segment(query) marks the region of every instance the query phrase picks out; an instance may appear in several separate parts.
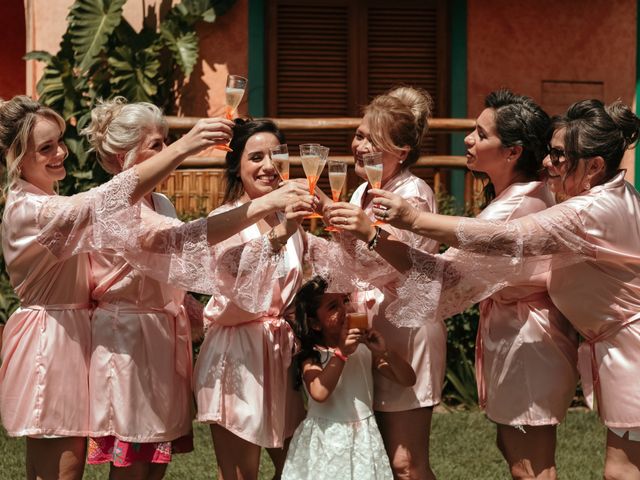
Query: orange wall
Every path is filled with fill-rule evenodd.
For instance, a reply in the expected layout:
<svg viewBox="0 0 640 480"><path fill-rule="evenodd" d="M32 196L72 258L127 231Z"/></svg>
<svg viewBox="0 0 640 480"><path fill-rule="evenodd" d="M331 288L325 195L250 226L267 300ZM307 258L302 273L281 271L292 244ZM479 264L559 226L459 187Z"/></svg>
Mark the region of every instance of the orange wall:
<svg viewBox="0 0 640 480"><path fill-rule="evenodd" d="M475 117L481 112L485 95L496 88L507 87L518 93L529 95L537 101L551 114L559 114L574 101L594 96L600 90L602 100L608 103L619 98L630 105L634 102L636 76L637 0L538 0L534 1L516 0L467 0L467 85L468 117ZM543 81L588 82L571 86L550 84L559 91L551 95L548 87L543 91ZM624 159L623 166L629 168L628 180L633 181L633 152Z"/></svg>
<svg viewBox="0 0 640 480"><path fill-rule="evenodd" d="M224 86L228 72L244 75L248 72L248 0L238 0L231 10L211 24L203 24L198 27L201 43L201 62L192 75L190 81L183 89L179 105L180 113L186 115L209 115L222 112L224 103ZM62 35L66 28L66 16L74 0L24 0L27 12L27 50L43 50L53 53L57 52ZM142 25L143 18L151 12L158 15L158 5L167 5L164 0L129 0L124 7L125 18L138 30ZM36 94L35 86L43 71L43 63L29 61L27 67L26 91L32 95ZM16 2L20 0L0 0L0 5ZM242 112L246 111L246 98L243 106L239 107Z"/></svg>
<svg viewBox="0 0 640 480"><path fill-rule="evenodd" d="M26 52L25 29L25 16L24 7L21 1L11 1L5 0L0 2L0 17L2 21L2 27L0 31L0 40L2 47L0 51L0 63L2 70L0 77L0 98L8 99L18 94L24 94L26 77L25 62L22 58Z"/></svg>

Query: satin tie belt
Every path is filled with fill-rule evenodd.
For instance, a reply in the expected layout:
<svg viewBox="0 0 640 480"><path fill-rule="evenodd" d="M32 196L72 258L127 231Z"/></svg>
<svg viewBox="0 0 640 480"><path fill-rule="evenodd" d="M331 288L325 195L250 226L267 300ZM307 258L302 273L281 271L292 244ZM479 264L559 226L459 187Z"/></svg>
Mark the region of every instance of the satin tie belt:
<svg viewBox="0 0 640 480"><path fill-rule="evenodd" d="M47 312L61 311L88 310L93 308L92 303L71 303L69 304L31 304L21 305L19 309L22 310L32 310L38 312L38 321L41 332L46 332L46 320L47 316L43 314Z"/></svg>
<svg viewBox="0 0 640 480"><path fill-rule="evenodd" d="M190 324L186 310L182 304L178 305L173 300L161 308L154 308L136 307L136 305L100 303L95 307L116 313L133 314L154 314L163 313L174 319L175 323L175 342L174 355L176 372L180 375L186 378L191 378L192 368L192 354Z"/></svg>
<svg viewBox="0 0 640 480"><path fill-rule="evenodd" d="M607 339L612 337L623 329L631 325L640 321L640 314L636 314L625 322L613 325L598 335L588 339L586 337L578 349L578 369L581 377L583 392L587 404L592 410L595 397L596 405L600 405L601 399L599 372L599 367L596 355L596 344Z"/></svg>
<svg viewBox="0 0 640 480"><path fill-rule="evenodd" d="M511 302L502 302L495 300L491 297L482 301L479 306L480 316L476 339L475 363L476 371L476 378L479 404L481 408L486 408L487 398L486 383L484 377L484 340L483 338L484 330L489 328L487 319L494 304L517 305L533 303L545 300L551 301L547 291L543 291L529 295Z"/></svg>

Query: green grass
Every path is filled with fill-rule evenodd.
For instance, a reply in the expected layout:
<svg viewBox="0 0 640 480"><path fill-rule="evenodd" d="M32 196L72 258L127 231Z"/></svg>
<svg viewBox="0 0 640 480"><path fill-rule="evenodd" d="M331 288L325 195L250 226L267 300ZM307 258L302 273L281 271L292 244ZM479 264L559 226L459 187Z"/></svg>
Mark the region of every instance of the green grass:
<svg viewBox="0 0 640 480"><path fill-rule="evenodd" d="M479 412L434 413L431 441L431 459L434 471L440 480L490 480L509 479L505 464L495 445L495 426ZM592 413L572 411L565 422L559 427L557 459L559 478L567 480L579 479L586 480L602 478L604 454L605 430ZM174 456L165 479L196 479L215 478L215 460L208 428L198 424L194 426L196 451L190 454ZM3 433L0 437L0 479L24 478L24 441L20 439L9 439ZM106 479L108 466L87 466L84 479ZM263 454L260 479L271 479L273 468L267 456Z"/></svg>

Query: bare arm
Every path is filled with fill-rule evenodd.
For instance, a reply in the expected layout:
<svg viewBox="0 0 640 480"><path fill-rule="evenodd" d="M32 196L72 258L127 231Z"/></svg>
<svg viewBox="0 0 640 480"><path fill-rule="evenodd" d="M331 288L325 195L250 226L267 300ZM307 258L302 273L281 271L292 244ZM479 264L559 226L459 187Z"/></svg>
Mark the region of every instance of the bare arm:
<svg viewBox="0 0 640 480"><path fill-rule="evenodd" d="M416 381L416 375L412 367L407 361L394 351L387 350L385 341L380 333L375 330L371 329L367 332L365 339L365 343L371 351L373 355L373 368L377 369L383 376L403 386L408 387L413 386Z"/></svg>
<svg viewBox="0 0 640 480"><path fill-rule="evenodd" d="M362 340L362 330L358 329L351 329L347 331L347 322L344 322L343 333L339 348L340 354L332 356L324 367L310 360L303 362L303 380L310 395L315 401L322 403L328 399L335 389L344 368L345 362L340 356L347 356L355 352L358 345Z"/></svg>
<svg viewBox="0 0 640 480"><path fill-rule="evenodd" d="M222 118L207 118L199 120L189 132L166 148L146 161L134 166L138 176L138 182L131 199L131 204L135 203L169 175L187 157L197 153L206 148L219 144L225 144L231 139L233 122Z"/></svg>

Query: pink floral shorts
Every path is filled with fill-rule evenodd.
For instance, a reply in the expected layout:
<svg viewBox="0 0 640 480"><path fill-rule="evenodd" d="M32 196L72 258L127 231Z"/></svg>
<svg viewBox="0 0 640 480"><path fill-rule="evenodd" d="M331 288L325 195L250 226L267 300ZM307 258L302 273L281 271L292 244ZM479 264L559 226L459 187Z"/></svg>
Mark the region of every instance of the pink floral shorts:
<svg viewBox="0 0 640 480"><path fill-rule="evenodd" d="M92 438L94 437L89 438L87 461L88 464L99 464L111 462L115 467L127 467L136 462L155 463L169 463L173 453L187 453L193 451L193 435L189 434L172 441L151 443L141 443L129 442L120 440L113 436Z"/></svg>

